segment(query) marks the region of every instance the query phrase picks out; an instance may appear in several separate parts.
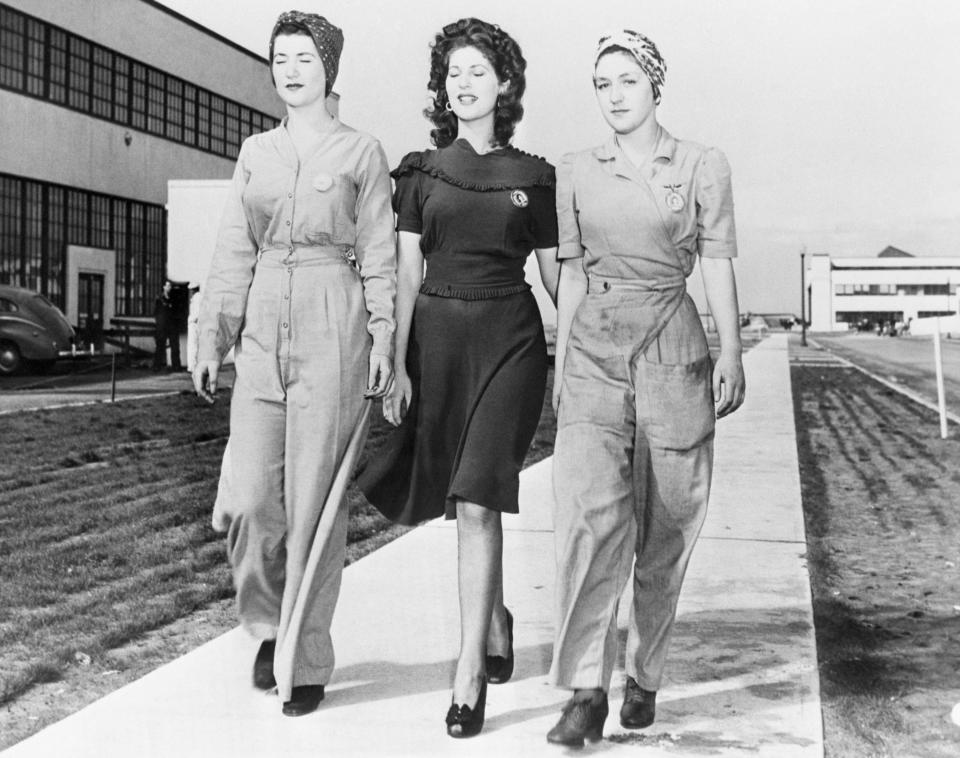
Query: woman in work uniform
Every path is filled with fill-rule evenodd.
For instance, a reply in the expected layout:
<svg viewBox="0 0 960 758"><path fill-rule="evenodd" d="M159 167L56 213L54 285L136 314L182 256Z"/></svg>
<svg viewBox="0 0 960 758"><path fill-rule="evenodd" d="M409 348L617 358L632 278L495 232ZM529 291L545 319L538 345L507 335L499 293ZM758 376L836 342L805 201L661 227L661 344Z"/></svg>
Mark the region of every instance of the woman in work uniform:
<svg viewBox="0 0 960 758"><path fill-rule="evenodd" d="M285 714L295 717L317 708L334 665L330 626L343 568L348 518L338 471L350 471L367 429L368 396L384 394L391 382L395 251L390 183L385 155L377 140L343 124L324 106L336 78L343 33L321 16L291 11L280 15L270 39L271 74L288 113L279 128L247 138L241 149L204 294L199 324L198 364L193 376L197 392L212 402L220 361L235 346L236 374L231 406L231 433L213 522L226 529L241 624L262 642L254 664L254 685L265 690L277 685Z"/></svg>
<svg viewBox="0 0 960 758"><path fill-rule="evenodd" d="M627 682L620 720L627 729L651 724L684 571L705 516L711 478L714 420L736 410L745 397L733 262L736 247L729 165L720 151L677 139L660 126L655 115L666 66L653 42L627 30L602 37L596 50L594 82L600 109L615 134L602 146L564 157L558 169L559 256L562 266L558 296L558 333L554 402L558 409L558 431L554 455L555 529L558 567L556 640L552 670L554 683L575 692L547 740L572 747L601 738L617 645L616 618L618 600L632 569L634 597L626 647ZM686 292L685 281L699 258L707 299L721 338L721 352L714 367L695 305Z"/></svg>

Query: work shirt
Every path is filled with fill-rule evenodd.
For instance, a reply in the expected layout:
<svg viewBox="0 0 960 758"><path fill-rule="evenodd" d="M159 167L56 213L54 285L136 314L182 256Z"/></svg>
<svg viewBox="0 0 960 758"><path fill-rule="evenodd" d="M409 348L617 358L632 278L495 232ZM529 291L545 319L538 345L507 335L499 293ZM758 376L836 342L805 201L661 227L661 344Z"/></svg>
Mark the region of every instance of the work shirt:
<svg viewBox="0 0 960 758"><path fill-rule="evenodd" d="M661 127L651 161L638 169L629 161L614 136L602 146L564 156L557 169L557 206L559 230L559 259L583 257L586 272L595 276L615 279L670 280L690 275L697 257L731 258L737 255L730 168L721 151L684 140L677 140Z"/></svg>
<svg viewBox="0 0 960 758"><path fill-rule="evenodd" d="M245 315L247 297L259 253L270 250L322 255L341 255L345 260L355 257L363 284L365 303L369 316L367 331L373 336L372 352L392 356L396 259L390 181L386 157L378 140L337 121L302 162L287 131L285 118L278 128L246 138L241 148L219 230L209 277L205 285L200 317L198 360L222 360L237 340Z"/></svg>

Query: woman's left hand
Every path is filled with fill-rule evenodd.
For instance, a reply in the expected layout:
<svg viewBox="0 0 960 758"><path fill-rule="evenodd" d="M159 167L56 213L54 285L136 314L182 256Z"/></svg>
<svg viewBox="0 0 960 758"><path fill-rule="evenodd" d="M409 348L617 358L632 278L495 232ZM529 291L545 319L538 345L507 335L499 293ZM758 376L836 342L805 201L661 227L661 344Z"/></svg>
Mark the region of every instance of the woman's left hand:
<svg viewBox="0 0 960 758"><path fill-rule="evenodd" d="M382 398L388 393L392 386L394 378L392 359L385 355L371 353L369 360L368 388L363 395L369 398Z"/></svg>
<svg viewBox="0 0 960 758"><path fill-rule="evenodd" d="M737 410L743 403L745 396L745 378L740 353L724 354L722 351L715 364L713 375L713 391L716 404L716 418L721 418Z"/></svg>

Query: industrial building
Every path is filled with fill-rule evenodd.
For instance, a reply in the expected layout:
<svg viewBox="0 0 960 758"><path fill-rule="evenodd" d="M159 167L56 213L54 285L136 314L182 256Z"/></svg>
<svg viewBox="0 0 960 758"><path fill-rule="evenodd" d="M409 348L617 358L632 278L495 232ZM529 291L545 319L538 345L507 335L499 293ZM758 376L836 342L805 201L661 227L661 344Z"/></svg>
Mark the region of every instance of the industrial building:
<svg viewBox="0 0 960 758"><path fill-rule="evenodd" d="M168 180L229 179L242 140L250 134L275 127L284 109L271 84L268 61L151 0L4 0L0 8L0 283L35 289L59 306L83 336L110 327L113 317L148 317L167 274L166 200Z"/></svg>
<svg viewBox="0 0 960 758"><path fill-rule="evenodd" d="M837 331L855 328L873 328L879 324L906 324L936 316L956 319L958 311L957 287L960 282L960 257L917 257L893 247L887 247L875 257L833 257L827 254L811 255L807 277L807 318L813 331Z"/></svg>

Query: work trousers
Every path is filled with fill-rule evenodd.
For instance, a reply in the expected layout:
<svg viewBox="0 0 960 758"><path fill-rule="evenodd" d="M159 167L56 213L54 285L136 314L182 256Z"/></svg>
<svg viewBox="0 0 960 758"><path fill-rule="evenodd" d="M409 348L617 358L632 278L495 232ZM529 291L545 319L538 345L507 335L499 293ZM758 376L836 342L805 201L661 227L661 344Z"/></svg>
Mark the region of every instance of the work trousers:
<svg viewBox="0 0 960 758"><path fill-rule="evenodd" d="M639 291L617 292L616 288L588 292L576 314L565 358L554 457L555 528L557 556L557 633L552 670L553 682L568 689L609 688L618 648L617 623L618 601L632 569L634 596L626 643L626 671L642 688L655 691L660 688L668 644L684 573L706 513L711 477L715 417L712 393L712 364L695 305L685 293L679 305L663 311L666 323L652 324L649 312L658 295ZM631 325L646 324L647 334L640 330L631 335Z"/></svg>
<svg viewBox="0 0 960 758"><path fill-rule="evenodd" d="M350 438L361 417L368 372L370 341L366 328L368 318L359 274L332 249L289 252L268 251L261 255L249 293L243 330L235 352L236 375L231 406L230 435L213 522L228 527L228 550L242 625L258 639L277 639L277 658L293 647L292 681L278 681L279 694L287 700L293 686L328 683L334 664L330 625L341 582L349 513L341 491L330 491L334 477L341 464ZM286 634L295 598L306 591L305 614L299 633ZM322 541L320 562L311 576L304 573L313 542ZM338 509L329 531L322 534L316 530L324 507Z"/></svg>

